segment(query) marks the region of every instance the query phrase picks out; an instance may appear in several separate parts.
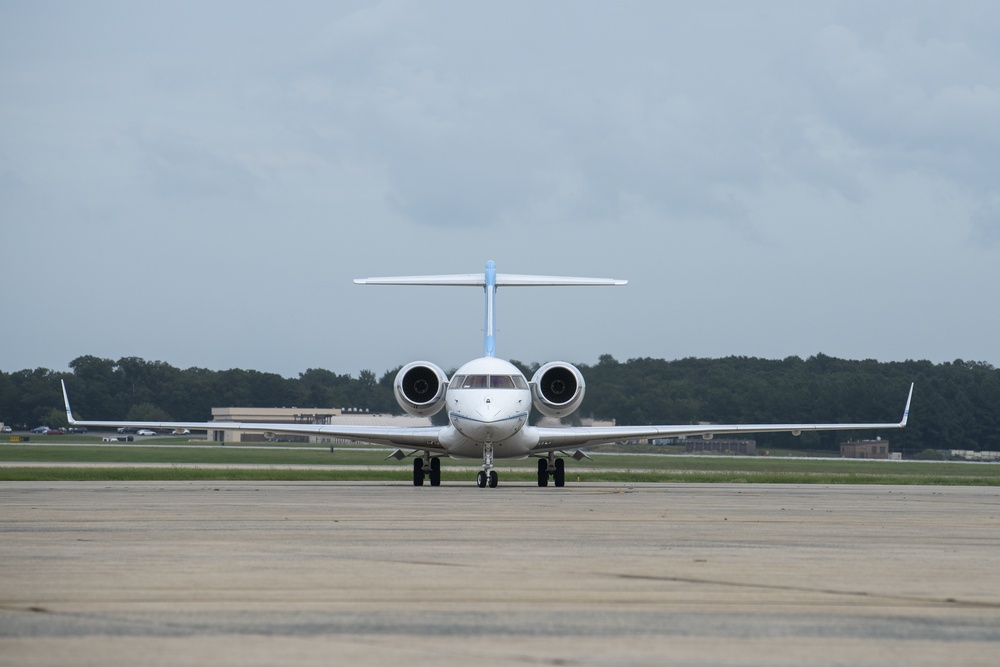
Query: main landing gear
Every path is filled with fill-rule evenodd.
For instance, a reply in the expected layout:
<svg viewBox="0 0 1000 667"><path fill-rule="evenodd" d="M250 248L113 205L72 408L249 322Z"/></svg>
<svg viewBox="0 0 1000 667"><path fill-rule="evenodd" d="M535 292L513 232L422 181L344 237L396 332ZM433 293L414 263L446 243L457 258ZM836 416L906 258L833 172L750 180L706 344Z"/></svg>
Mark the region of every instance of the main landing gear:
<svg viewBox="0 0 1000 667"><path fill-rule="evenodd" d="M565 463L563 459L559 458L555 458L552 453L546 458L539 458L538 465L537 482L539 487L547 487L550 475L556 487L563 487L565 484Z"/></svg>
<svg viewBox="0 0 1000 667"><path fill-rule="evenodd" d="M413 466L413 482L414 486L422 486L424 482L425 477L428 477L431 486L440 486L441 480L440 459L436 457L431 457L429 453L424 457L418 457L414 459Z"/></svg>

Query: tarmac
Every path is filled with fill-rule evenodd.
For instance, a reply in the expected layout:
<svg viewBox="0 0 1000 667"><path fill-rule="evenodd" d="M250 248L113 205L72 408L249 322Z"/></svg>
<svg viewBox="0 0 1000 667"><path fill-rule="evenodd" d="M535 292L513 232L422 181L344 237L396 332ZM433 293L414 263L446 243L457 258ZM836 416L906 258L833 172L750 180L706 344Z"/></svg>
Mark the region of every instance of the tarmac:
<svg viewBox="0 0 1000 667"><path fill-rule="evenodd" d="M996 665L1000 647L1000 488L966 487L572 483L561 489L501 481L497 489L479 489L469 483L417 488L399 483L319 482L4 482L0 488L0 665L569 665Z"/></svg>

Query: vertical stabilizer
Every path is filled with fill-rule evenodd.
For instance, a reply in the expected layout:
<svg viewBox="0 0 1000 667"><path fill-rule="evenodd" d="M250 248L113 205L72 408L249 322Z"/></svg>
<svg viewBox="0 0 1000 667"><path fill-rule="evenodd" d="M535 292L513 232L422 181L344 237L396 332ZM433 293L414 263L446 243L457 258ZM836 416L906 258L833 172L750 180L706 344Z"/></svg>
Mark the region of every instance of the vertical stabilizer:
<svg viewBox="0 0 1000 667"><path fill-rule="evenodd" d="M495 265L493 261L489 260L486 265L485 274L485 283L484 288L486 304L484 331L484 357L495 357L495 298L497 286Z"/></svg>

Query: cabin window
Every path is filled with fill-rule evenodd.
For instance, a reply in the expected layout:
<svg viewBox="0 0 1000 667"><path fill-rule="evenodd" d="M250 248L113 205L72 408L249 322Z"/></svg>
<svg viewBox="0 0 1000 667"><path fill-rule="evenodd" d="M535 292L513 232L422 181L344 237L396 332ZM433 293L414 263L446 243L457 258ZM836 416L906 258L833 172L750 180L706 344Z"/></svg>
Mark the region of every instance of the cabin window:
<svg viewBox="0 0 1000 667"><path fill-rule="evenodd" d="M519 375L509 376L511 375L458 375L453 378L450 386L454 388L471 389L529 389L527 383L523 377Z"/></svg>
<svg viewBox="0 0 1000 667"><path fill-rule="evenodd" d="M492 375L489 380L490 388L497 389L514 389L514 384L510 376Z"/></svg>
<svg viewBox="0 0 1000 667"><path fill-rule="evenodd" d="M488 375L470 375L466 377L465 381L462 385L462 388L467 389L483 389L488 388Z"/></svg>

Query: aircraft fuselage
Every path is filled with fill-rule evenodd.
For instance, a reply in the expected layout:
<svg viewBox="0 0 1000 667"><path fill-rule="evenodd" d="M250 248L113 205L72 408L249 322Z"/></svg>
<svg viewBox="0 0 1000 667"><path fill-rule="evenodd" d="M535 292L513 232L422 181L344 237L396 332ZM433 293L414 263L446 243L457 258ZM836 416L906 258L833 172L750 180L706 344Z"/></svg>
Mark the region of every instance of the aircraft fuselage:
<svg viewBox="0 0 1000 667"><path fill-rule="evenodd" d="M452 457L482 459L484 446L492 443L495 458L525 458L539 440L534 429L526 427L532 403L531 392L526 378L513 364L494 357L483 357L466 363L454 373L446 391L445 406L450 424L441 436L441 443Z"/></svg>

